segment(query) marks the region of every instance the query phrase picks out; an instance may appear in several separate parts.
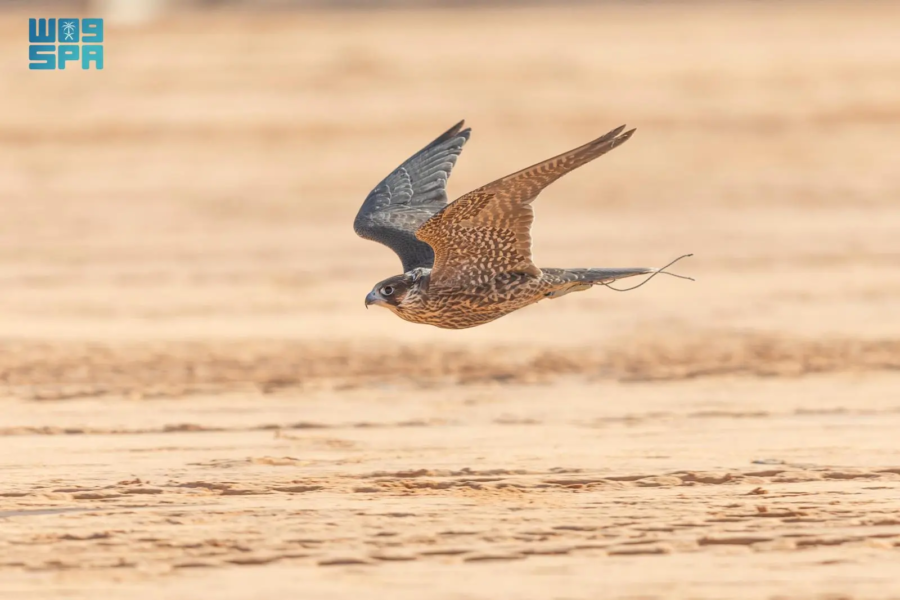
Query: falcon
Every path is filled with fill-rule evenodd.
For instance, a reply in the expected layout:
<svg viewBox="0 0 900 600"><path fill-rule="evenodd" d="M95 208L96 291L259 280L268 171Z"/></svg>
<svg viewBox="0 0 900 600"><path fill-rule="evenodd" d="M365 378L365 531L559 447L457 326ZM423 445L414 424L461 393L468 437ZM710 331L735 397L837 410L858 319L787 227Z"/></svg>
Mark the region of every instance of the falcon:
<svg viewBox="0 0 900 600"><path fill-rule="evenodd" d="M354 230L360 237L386 245L399 256L404 272L379 282L366 297L365 304L385 307L406 321L449 329L464 329L488 323L523 307L628 277L665 272L664 268L537 268L532 259L531 227L534 215L532 204L543 189L569 172L593 160L628 141L634 132L621 126L584 145L487 184L449 203L445 185L471 131L462 120L398 167L370 192L354 220Z"/></svg>

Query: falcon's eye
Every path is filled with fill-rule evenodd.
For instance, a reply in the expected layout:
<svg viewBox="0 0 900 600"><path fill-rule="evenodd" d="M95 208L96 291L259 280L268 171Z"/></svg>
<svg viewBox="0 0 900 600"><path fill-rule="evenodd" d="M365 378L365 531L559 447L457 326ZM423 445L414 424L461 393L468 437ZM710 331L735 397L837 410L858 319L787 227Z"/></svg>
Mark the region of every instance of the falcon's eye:
<svg viewBox="0 0 900 600"><path fill-rule="evenodd" d="M386 296L390 296L394 293L394 289L392 286L388 285L382 288L382 294Z"/></svg>

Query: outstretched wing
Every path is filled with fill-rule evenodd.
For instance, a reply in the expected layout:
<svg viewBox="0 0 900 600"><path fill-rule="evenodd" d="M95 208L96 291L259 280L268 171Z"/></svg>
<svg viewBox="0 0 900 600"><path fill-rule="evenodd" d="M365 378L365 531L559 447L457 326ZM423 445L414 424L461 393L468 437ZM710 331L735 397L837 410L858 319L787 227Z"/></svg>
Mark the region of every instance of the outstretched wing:
<svg viewBox="0 0 900 600"><path fill-rule="evenodd" d="M407 160L383 180L368 196L361 207L354 221L354 230L360 237L381 243L389 247L399 256L405 272L417 267L431 267L434 261L432 247L416 238L415 233L422 224L447 205L446 184L463 146L470 136L470 128L461 129L465 121L461 121Z"/></svg>
<svg viewBox="0 0 900 600"><path fill-rule="evenodd" d="M485 283L500 273L515 272L541 277L541 271L532 261L530 229L533 221L532 203L543 189L567 173L600 156L628 140L635 129L623 133L624 125L590 143L507 176L461 197L423 224L416 234L418 239L428 243L434 249L435 259L430 282L440 285L466 281Z"/></svg>

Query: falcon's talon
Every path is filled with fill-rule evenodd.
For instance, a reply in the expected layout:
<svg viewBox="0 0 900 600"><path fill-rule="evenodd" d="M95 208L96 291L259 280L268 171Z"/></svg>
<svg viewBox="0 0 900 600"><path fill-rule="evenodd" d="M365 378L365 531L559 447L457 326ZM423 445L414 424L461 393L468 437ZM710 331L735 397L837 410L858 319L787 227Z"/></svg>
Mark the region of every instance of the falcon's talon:
<svg viewBox="0 0 900 600"><path fill-rule="evenodd" d="M662 268L590 269L540 269L532 262L530 229L533 219L532 203L547 185L629 140L635 129L625 131L624 125L587 144L507 176L471 192L448 204L445 188L452 169L471 133L462 120L396 169L368 195L353 224L359 236L382 243L398 253L405 273L382 281L367 295L365 303L385 306L404 320L457 330L486 323L546 298L553 299L597 285L607 286L618 279L640 275L651 275L642 284L661 272L688 279L664 270L682 257Z"/></svg>

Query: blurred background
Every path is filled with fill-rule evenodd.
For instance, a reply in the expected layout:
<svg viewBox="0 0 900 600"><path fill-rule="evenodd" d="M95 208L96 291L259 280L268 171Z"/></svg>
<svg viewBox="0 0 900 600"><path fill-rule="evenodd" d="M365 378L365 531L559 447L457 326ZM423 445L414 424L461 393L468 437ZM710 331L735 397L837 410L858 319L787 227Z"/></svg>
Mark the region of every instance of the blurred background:
<svg viewBox="0 0 900 600"><path fill-rule="evenodd" d="M876 598L897 587L900 356L900 2L859 0L490 2L422 0L0 1L0 522L0 586L15 598L292 598L419 598L575 597L667 598ZM372 285L401 270L391 250L355 237L351 222L368 192L397 165L462 118L474 129L448 184L451 198L627 124L638 131L628 143L550 186L535 203L534 258L540 267L659 266L692 251L675 269L696 283L663 276L628 294L600 288L526 308L482 327L454 332L416 325L362 305ZM105 17L105 69L38 71L28 69L28 18Z"/></svg>
<svg viewBox="0 0 900 600"><path fill-rule="evenodd" d="M763 337L798 349L800 370L811 343L890 341L900 336L900 154L900 44L895 33L900 11L897 2L614 2L264 1L95 0L92 2L0 2L0 249L0 332L18 340L98 342L247 339L370 344L381 348L423 343L445 346L600 349L631 339L693 345L728 361ZM448 185L451 199L489 181L592 139L623 123L638 129L630 143L551 186L536 203L535 256L539 266L659 266L682 253L695 252L677 271L697 278L696 284L665 277L626 295L602 289L546 302L472 331L448 332L404 323L386 311L363 310L363 298L375 282L398 272L399 263L390 250L355 237L351 221L369 190L399 163L462 117L474 131ZM27 17L105 16L105 70L30 71L27 67Z"/></svg>

